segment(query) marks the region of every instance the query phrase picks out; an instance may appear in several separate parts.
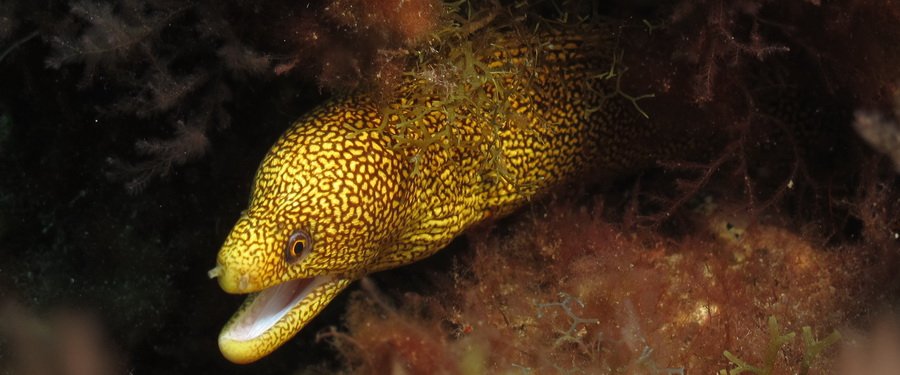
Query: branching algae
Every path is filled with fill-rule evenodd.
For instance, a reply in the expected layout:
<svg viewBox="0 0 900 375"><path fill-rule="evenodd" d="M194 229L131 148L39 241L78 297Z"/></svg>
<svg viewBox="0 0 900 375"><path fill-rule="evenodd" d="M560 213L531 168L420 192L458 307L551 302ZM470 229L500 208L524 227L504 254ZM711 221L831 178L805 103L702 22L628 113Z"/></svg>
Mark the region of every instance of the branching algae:
<svg viewBox="0 0 900 375"><path fill-rule="evenodd" d="M718 375L736 375L746 373L761 375L769 375L775 373L775 365L778 358L778 354L784 347L792 342L796 336L795 332L783 332L776 318L772 316L768 320L769 343L761 366L755 366L726 350L723 354L734 367L729 370L721 369ZM804 375L808 373L813 363L823 351L841 339L840 333L835 331L822 340L817 340L813 334L810 326L804 326L801 331L803 346L803 357L799 374Z"/></svg>

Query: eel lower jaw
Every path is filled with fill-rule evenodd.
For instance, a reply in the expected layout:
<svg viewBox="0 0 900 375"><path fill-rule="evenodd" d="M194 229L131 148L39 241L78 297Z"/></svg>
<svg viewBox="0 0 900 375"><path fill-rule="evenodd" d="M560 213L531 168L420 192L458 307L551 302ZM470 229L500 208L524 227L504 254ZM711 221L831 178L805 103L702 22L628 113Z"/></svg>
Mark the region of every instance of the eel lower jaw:
<svg viewBox="0 0 900 375"><path fill-rule="evenodd" d="M349 284L351 280L329 275L310 278L293 280L276 285L250 295L241 307L223 328L218 339L220 350L227 359L238 364L251 363L269 354L290 339L322 310L342 290Z"/></svg>

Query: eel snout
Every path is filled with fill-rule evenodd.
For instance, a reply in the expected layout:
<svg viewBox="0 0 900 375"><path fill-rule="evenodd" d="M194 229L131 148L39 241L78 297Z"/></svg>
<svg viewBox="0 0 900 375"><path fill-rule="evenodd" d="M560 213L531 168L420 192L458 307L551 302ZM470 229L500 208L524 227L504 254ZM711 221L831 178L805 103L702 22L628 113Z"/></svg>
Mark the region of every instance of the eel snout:
<svg viewBox="0 0 900 375"><path fill-rule="evenodd" d="M222 330L218 340L220 349L224 356L231 361L240 364L253 362L269 354L291 338L325 307L335 296L349 284L351 280L328 275L287 281L251 294Z"/></svg>

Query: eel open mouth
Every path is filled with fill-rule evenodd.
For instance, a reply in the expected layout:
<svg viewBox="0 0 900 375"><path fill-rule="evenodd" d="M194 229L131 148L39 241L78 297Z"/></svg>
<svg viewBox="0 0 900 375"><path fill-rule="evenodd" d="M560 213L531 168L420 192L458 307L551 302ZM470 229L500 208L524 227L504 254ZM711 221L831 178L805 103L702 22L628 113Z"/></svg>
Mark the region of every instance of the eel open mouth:
<svg viewBox="0 0 900 375"><path fill-rule="evenodd" d="M219 336L219 347L225 357L234 363L250 363L269 354L291 338L325 307L335 296L349 284L351 280L330 276L319 276L311 278L293 280L276 285L250 295L241 307L224 327Z"/></svg>

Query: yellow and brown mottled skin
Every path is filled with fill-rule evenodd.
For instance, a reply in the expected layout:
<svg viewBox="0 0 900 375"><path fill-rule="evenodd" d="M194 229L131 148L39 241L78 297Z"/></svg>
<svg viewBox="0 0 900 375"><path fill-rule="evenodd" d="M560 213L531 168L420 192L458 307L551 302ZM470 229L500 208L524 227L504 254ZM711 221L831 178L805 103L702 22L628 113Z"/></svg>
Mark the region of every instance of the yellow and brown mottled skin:
<svg viewBox="0 0 900 375"><path fill-rule="evenodd" d="M411 162L418 149L397 146L398 124L405 120L403 110L387 117L389 123L382 127L382 112L374 99L359 95L336 100L301 117L271 148L258 170L249 208L241 215L218 255L220 285L229 293L251 293L291 280L326 275L333 276L270 331L249 342L220 341L221 350L231 360L242 364L263 357L292 337L350 282L372 272L405 265L432 255L469 227L490 216L504 215L542 192L589 169L614 170L654 160L653 143L661 153L666 143L652 139L652 129L630 102L616 93L616 78L602 75L610 71L615 40L613 35L600 33L551 34L537 38L538 43L522 43L500 38L479 58L491 67L513 72L502 76L505 99L489 84L485 92L492 101L505 101L517 115L498 116L487 107L460 106L451 125L438 110L415 121L434 134L450 125L458 145L432 144L418 154L418 166ZM284 257L288 239L297 230L305 230L312 239L311 253L294 263ZM408 81L393 109L434 105L436 99L420 96L416 81ZM491 142L500 152L507 176L498 179L487 161ZM487 142L490 121L500 121L499 132Z"/></svg>

